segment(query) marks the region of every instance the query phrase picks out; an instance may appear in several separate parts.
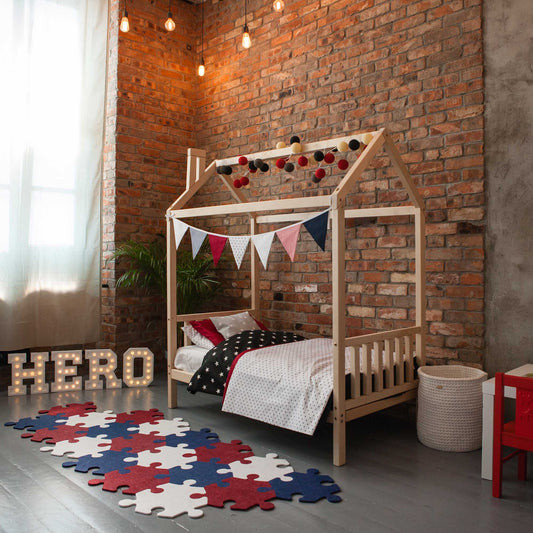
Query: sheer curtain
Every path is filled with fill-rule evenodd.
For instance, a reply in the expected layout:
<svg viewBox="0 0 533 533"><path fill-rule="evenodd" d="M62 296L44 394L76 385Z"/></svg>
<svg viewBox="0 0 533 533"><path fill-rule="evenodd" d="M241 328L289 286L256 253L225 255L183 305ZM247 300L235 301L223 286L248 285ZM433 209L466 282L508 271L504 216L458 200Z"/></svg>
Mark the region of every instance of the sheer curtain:
<svg viewBox="0 0 533 533"><path fill-rule="evenodd" d="M0 0L0 7L0 161L0 350L80 344L98 340L100 324L100 188L102 168L101 161L103 140L107 19L107 0Z"/></svg>

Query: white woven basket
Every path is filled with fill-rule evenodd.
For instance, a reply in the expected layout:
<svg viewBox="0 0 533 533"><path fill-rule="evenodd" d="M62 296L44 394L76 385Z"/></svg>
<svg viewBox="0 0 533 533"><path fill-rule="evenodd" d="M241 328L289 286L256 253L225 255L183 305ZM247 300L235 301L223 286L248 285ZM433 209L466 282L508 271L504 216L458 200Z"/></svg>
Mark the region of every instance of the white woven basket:
<svg viewBox="0 0 533 533"><path fill-rule="evenodd" d="M443 451L465 452L475 450L481 447L482 437L482 382L487 379L487 373L474 368L456 365L446 366L426 366L419 368L418 373L419 381L417 415L417 427L418 439L426 446Z"/></svg>

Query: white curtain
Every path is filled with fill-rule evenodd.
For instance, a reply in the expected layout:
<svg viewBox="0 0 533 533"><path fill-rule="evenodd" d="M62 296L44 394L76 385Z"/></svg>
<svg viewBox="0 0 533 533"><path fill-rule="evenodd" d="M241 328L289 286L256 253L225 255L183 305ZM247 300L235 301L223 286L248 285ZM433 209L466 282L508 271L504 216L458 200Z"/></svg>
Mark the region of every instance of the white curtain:
<svg viewBox="0 0 533 533"><path fill-rule="evenodd" d="M106 42L107 38L107 0L0 0L0 189L0 351L37 347L51 347L99 340L100 324L100 196L104 115Z"/></svg>

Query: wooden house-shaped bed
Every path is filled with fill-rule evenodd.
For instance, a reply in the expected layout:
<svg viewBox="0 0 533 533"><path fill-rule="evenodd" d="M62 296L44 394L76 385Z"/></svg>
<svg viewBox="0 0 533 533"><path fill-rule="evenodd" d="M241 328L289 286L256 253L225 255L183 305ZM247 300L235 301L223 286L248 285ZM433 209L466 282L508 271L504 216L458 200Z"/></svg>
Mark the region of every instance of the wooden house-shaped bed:
<svg viewBox="0 0 533 533"><path fill-rule="evenodd" d="M333 401L329 421L333 423L333 463L338 466L346 462L346 422L389 407L416 397L418 382L414 365L422 366L425 362L425 228L423 203L396 146L385 128L369 133L361 133L302 145L302 153L331 149L343 141L365 137L367 146L342 179L331 195L250 202L242 191L235 188L227 175L219 174L237 203L207 207L185 208L189 201L215 173L219 165L237 165L238 157L215 161L206 166L206 154L203 150L189 149L186 190L167 210L167 237L168 403L171 408L177 406L177 381L188 382L193 374L174 368L173 357L178 347L178 323L231 314L227 311L189 315L176 315L176 251L173 218L180 219L240 214L250 216L250 235L260 234L261 225L302 221L328 208L331 225L333 380ZM345 221L351 218L380 217L397 217L407 215L414 217L415 237L415 255L416 325L411 327L347 338L345 324L346 310L345 255L346 248ZM345 208L345 199L353 189L355 183L383 147L387 153L392 164L408 194L412 205L355 209ZM257 252L251 252L251 300L249 310L255 317L259 317L259 273L260 263ZM292 155L291 147L247 155L249 160L260 158L265 161ZM348 348L350 367L350 395L346 397L345 362L346 347ZM372 354L378 354L373 361Z"/></svg>

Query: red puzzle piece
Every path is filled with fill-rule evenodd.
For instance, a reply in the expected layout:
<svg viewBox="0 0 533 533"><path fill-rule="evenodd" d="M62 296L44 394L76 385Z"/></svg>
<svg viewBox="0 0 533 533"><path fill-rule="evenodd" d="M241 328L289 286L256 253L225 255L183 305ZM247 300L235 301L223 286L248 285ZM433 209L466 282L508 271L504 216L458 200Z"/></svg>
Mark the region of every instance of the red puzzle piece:
<svg viewBox="0 0 533 533"><path fill-rule="evenodd" d="M238 440L232 440L231 443L218 442L211 444L211 448L204 447L200 447L196 449L198 461L205 462L209 462L213 458L219 458L218 463L228 464L235 461L240 461L246 458L254 455L250 447L246 445L242 445L242 441Z"/></svg>
<svg viewBox="0 0 533 533"><path fill-rule="evenodd" d="M82 415L91 412L95 411L97 407L93 402L88 401L84 403L71 403L66 406L55 406L49 409L39 411L39 414L58 415L62 415L63 418L68 417L76 415Z"/></svg>
<svg viewBox="0 0 533 533"><path fill-rule="evenodd" d="M276 497L276 493L272 490L268 490L264 492L258 492L258 488L271 488L270 484L266 482L261 482L254 480L259 476L256 474L248 475L247 479L234 478L229 478L223 481L230 486L224 487L214 484L204 487L208 501L208 505L218 507L224 507L224 503L228 501L233 501L236 503L230 507L233 510L246 510L258 504L262 510L271 510L275 507L273 503L266 501ZM203 497L203 494L196 493L191 495L191 498L197 499Z"/></svg>
<svg viewBox="0 0 533 533"><path fill-rule="evenodd" d="M165 446L165 438L160 435L158 436L155 431L147 435L147 434L132 433L130 437L117 437L112 440L110 450L117 451L121 451L126 448L131 448L130 453L138 453L145 450L149 450L153 453L156 452L157 448Z"/></svg>
<svg viewBox="0 0 533 533"><path fill-rule="evenodd" d="M26 433L21 435L22 438L26 438L31 437L31 441L40 442L45 441L49 444L55 444L58 442L67 440L71 442L75 442L74 439L87 435L87 428L83 427L81 423L74 426L68 426L64 424L60 424L52 428L41 428L31 433Z"/></svg>
<svg viewBox="0 0 533 533"><path fill-rule="evenodd" d="M116 422L121 423L125 423L129 421L133 422L133 424L138 425L144 423L152 423L160 419L164 419L164 414L157 409L153 408L149 410L135 410L130 413L125 412L117 414Z"/></svg>
<svg viewBox="0 0 533 533"><path fill-rule="evenodd" d="M146 467L134 465L126 468L129 473L123 474L116 470L106 473L103 479L96 478L89 480L88 484L92 486L103 484L102 489L108 491L116 492L121 487L127 487L122 490L122 494L135 494L138 492L149 489L155 493L162 492L162 489L158 489L158 486L169 482L169 473L168 469L161 469L156 466L162 463L152 463L150 467Z"/></svg>

